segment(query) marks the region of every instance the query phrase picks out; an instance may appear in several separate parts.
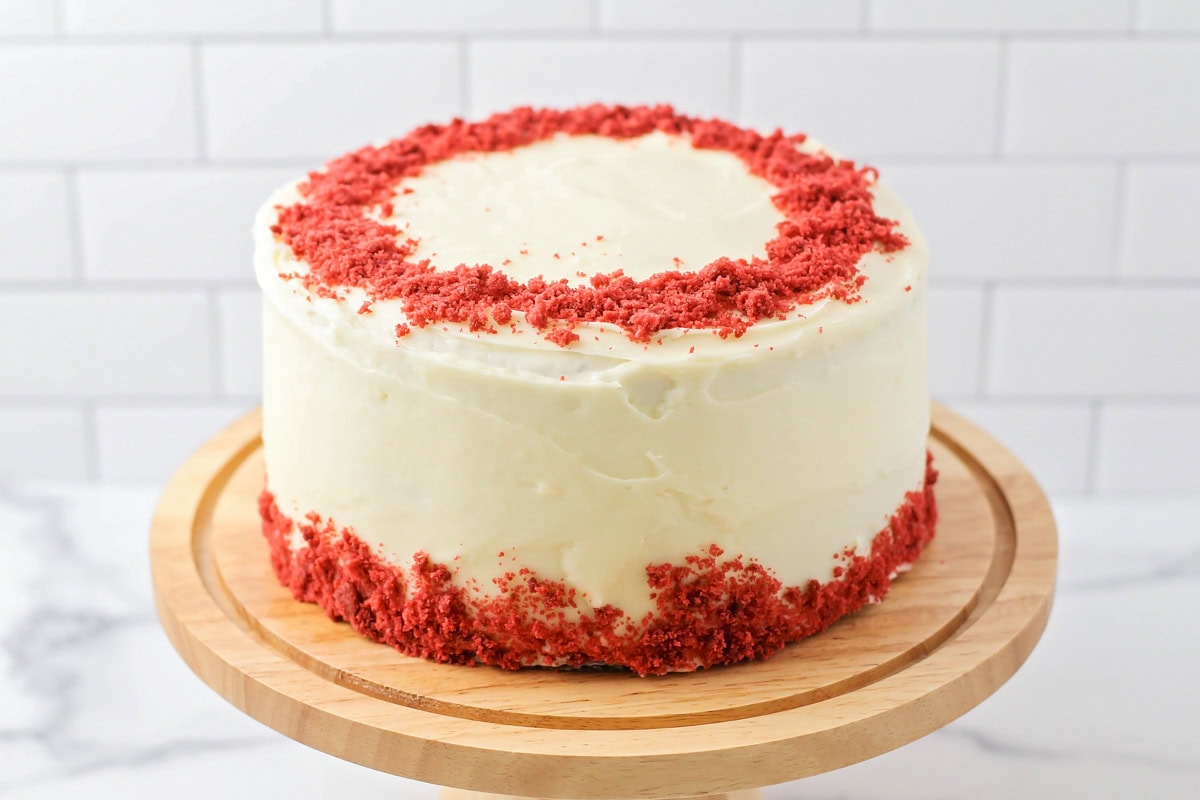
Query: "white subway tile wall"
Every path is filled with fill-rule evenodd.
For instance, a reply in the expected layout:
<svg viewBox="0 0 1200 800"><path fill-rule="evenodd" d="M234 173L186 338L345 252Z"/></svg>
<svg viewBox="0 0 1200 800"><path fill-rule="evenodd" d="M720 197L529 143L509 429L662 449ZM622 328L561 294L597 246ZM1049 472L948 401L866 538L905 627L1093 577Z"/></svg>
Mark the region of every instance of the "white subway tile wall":
<svg viewBox="0 0 1200 800"><path fill-rule="evenodd" d="M1105 492L1134 493L1165 490L1196 494L1200 492L1200 403L1183 403L1144 402L1140 403L1112 403L1100 410L1099 425L1097 490Z"/></svg>
<svg viewBox="0 0 1200 800"><path fill-rule="evenodd" d="M1117 268L1118 274L1131 278L1186 278L1200 273L1200 238L1196 236L1197 219L1200 212L1200 164L1169 164L1142 164L1128 167L1124 200L1127 211L1127 225L1120 242L1120 256Z"/></svg>
<svg viewBox="0 0 1200 800"><path fill-rule="evenodd" d="M307 167L300 161L295 168L206 169L194 167L148 171L110 170L82 170L78 176L80 206L88 210L80 222L85 276L99 280L139 280L208 282L221 280L248 281L245 246L255 212L272 189L304 175Z"/></svg>
<svg viewBox="0 0 1200 800"><path fill-rule="evenodd" d="M214 393L213 354L214 335L209 299L205 292L164 289L140 289L125 291L82 286L63 289L21 289L0 293L0 373L4 398L25 398L36 408L45 398L148 397L194 398Z"/></svg>
<svg viewBox="0 0 1200 800"><path fill-rule="evenodd" d="M942 287L936 281L929 292L928 327L931 389L936 395L946 397L970 397L979 395L982 375L980 357L985 327L986 288L981 286Z"/></svg>
<svg viewBox="0 0 1200 800"><path fill-rule="evenodd" d="M70 277L74 271L69 216L69 180L62 171L39 170L27 172L7 173L0 171L0 279L25 278L31 280L50 280Z"/></svg>
<svg viewBox="0 0 1200 800"><path fill-rule="evenodd" d="M486 3L475 0L332 0L332 23L335 32L364 34L416 32L467 33L529 31L586 31L591 27L592 7L590 0L492 0Z"/></svg>
<svg viewBox="0 0 1200 800"><path fill-rule="evenodd" d="M818 31L857 31L861 24L862 12L858 3L845 0L793 0L787 3L776 0L741 0L734 2L723 0L599 0L599 22L603 29L615 31L710 32L719 34Z"/></svg>
<svg viewBox="0 0 1200 800"><path fill-rule="evenodd" d="M243 398L253 398L260 393L262 370L261 341L261 310L262 300L257 287L245 289L224 289L218 293L218 352L221 364L220 385L224 395Z"/></svg>
<svg viewBox="0 0 1200 800"><path fill-rule="evenodd" d="M162 481L193 446L257 401L260 305L249 268L251 215L272 188L356 145L389 137L419 123L526 103L671 102L689 113L723 115L753 126L804 130L849 156L875 164L923 224L931 244L930 369L934 395L973 418L1013 448L1055 494L1200 492L1200 245L1200 4L1189 0L746 0L283 0L164 3L151 0L0 0L0 479Z"/></svg>
<svg viewBox="0 0 1200 800"><path fill-rule="evenodd" d="M0 129L0 163L77 163L106 159L143 160L197 157L195 82L191 53L184 44L55 43L5 45L0 50L0 107L6 110Z"/></svg>
<svg viewBox="0 0 1200 800"><path fill-rule="evenodd" d="M226 402L173 404L168 406L140 403L102 404L96 409L96 426L99 449L98 470L100 479L115 481L155 481L172 472L209 436L252 408L250 403L239 404Z"/></svg>
<svg viewBox="0 0 1200 800"><path fill-rule="evenodd" d="M62 0L65 17L63 27L68 34L112 34L130 36L155 35L248 34L321 32L324 22L323 0L204 0L200 2L163 2L159 0Z"/></svg>
<svg viewBox="0 0 1200 800"><path fill-rule="evenodd" d="M699 115L729 115L732 89L732 47L728 41L622 40L582 38L572 41L549 41L541 39L490 39L472 42L468 48L468 111L475 116L531 102L562 106L598 101L640 103L672 102Z"/></svg>
<svg viewBox="0 0 1200 800"><path fill-rule="evenodd" d="M870 26L872 30L888 31L989 32L995 33L1010 32L1037 33L1075 31L1095 32L1106 31L1122 31L1127 28L1133 0L997 0L874 0L871 4Z"/></svg>
<svg viewBox="0 0 1200 800"><path fill-rule="evenodd" d="M875 159L895 155L941 157L992 154L995 149L1001 45L985 39L959 41L949 38L897 39L865 36L852 39L746 39L741 45L740 116L749 124L769 129L778 126L808 131L818 140L856 159Z"/></svg>
<svg viewBox="0 0 1200 800"><path fill-rule="evenodd" d="M1118 157L1169 155L1200 155L1200 97L1197 93L1197 78L1200 74L1200 49L1193 40L1149 41L1120 39L1089 41L1074 39L1067 41L1042 40L1011 43L1008 55L1009 76L1006 85L1006 153L1062 156L1099 155Z"/></svg>
<svg viewBox="0 0 1200 800"><path fill-rule="evenodd" d="M1170 33L1200 32L1200 4L1192 0L1140 0L1136 22L1137 30Z"/></svg>
<svg viewBox="0 0 1200 800"><path fill-rule="evenodd" d="M54 3L43 0L0 0L0 36L45 35L54 33L56 25L56 13Z"/></svg>
<svg viewBox="0 0 1200 800"><path fill-rule="evenodd" d="M1064 278L1105 278L1112 270L1118 169L1109 165L1038 165L1003 163L891 165L885 162L878 167L891 187L910 206L930 243L932 268L937 279L1051 281Z"/></svg>
<svg viewBox="0 0 1200 800"><path fill-rule="evenodd" d="M997 287L993 297L990 344L985 356L990 368L983 388L992 395L1007 397L1191 397L1200 395L1200 314L1200 285L1193 287L1086 286L1066 287Z"/></svg>
<svg viewBox="0 0 1200 800"><path fill-rule="evenodd" d="M0 475L8 477L17 476L30 479L79 480L89 477L88 440L83 406L54 408L40 404L36 407L0 407Z"/></svg>
<svg viewBox="0 0 1200 800"><path fill-rule="evenodd" d="M204 113L209 154L214 158L267 159L305 159L318 163L353 147L386 139L418 124L461 114L460 50L454 42L363 42L305 41L214 44L203 47L200 56L203 89L200 98Z"/></svg>
<svg viewBox="0 0 1200 800"><path fill-rule="evenodd" d="M1037 477L1048 492L1059 494L1080 494L1086 492L1088 479L1088 461L1091 450L1091 437L1094 414L1087 401L1006 403L986 401L961 401L955 404L955 410L963 414L1005 443L1027 464L1036 465Z"/></svg>

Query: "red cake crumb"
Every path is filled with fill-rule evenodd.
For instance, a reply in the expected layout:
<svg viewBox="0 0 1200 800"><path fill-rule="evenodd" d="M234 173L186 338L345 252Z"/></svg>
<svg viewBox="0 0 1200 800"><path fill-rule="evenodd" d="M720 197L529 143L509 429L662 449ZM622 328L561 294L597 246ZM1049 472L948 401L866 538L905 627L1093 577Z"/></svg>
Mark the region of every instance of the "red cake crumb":
<svg viewBox="0 0 1200 800"><path fill-rule="evenodd" d="M269 490L261 492L259 507L275 573L297 600L317 603L334 621L345 621L362 634L409 655L455 664L483 663L509 669L538 665L576 667L597 663L626 667L640 675L654 675L766 658L792 642L824 630L836 620L886 596L896 570L913 563L934 534L937 512L933 488L937 475L928 456L924 489L908 493L888 524L875 537L867 555L843 551L833 581L786 587L762 564L722 552L716 545L677 564L649 564L644 572L656 609L639 620L610 605L581 610L576 589L561 581L541 579L526 567L497 579L498 594L482 596L454 583L452 569L418 552L406 571L378 556L351 530L311 512L298 522L282 514ZM307 546L292 550L289 540L297 527Z"/></svg>
<svg viewBox="0 0 1200 800"><path fill-rule="evenodd" d="M328 292L330 287L359 287L375 300L400 299L409 323L421 328L438 321L465 324L473 331L491 328L496 305L524 313L529 323L564 348L575 340L555 332L586 322L612 322L635 341L648 341L659 331L670 328L713 328L723 336L739 336L758 320L782 317L797 306L830 297L854 303L865 278L856 267L861 257L871 251L893 252L906 246L907 238L895 231L896 222L874 214L870 190L876 171L825 155L799 152L804 134L786 135L778 130L765 135L718 120L705 120L677 114L668 106L611 106L599 104L563 111L522 107L475 123L456 119L446 125L426 125L382 146L367 147L334 160L300 186L303 201L281 208L273 231L311 270L298 278L314 293ZM419 242L395 227L364 215L365 210L386 204L403 180L420 174L427 165L465 154L510 150L562 134L632 138L656 131L689 136L693 148L726 150L742 159L750 173L768 181L779 190L771 199L786 219L777 225L777 237L766 243L767 259L718 259L695 271L665 270L638 281L619 271L592 275L588 285L572 286L565 280L550 281L537 277L521 283L489 264L461 265L440 271L427 260L410 261Z"/></svg>

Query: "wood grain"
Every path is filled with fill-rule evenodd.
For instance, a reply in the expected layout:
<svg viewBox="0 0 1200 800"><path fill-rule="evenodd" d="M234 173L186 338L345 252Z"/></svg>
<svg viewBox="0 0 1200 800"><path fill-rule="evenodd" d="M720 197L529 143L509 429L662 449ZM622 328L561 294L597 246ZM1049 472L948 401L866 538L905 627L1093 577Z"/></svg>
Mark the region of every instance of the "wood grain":
<svg viewBox="0 0 1200 800"><path fill-rule="evenodd" d="M211 686L244 711L299 741L367 766L461 789L553 798L673 798L728 792L799 778L863 760L923 736L975 706L1015 672L1039 638L1051 606L1056 564L1056 534L1045 496L1019 462L981 431L942 408L936 408L930 444L941 476L936 490L941 514L937 538L911 571L897 581L889 598L764 662L653 679L611 672L520 671L438 665L401 655L327 619L317 607L293 601L271 574L254 502L262 482L258 415L249 415L216 436L183 466L164 492L153 525L151 549L157 602L165 630L187 663Z"/></svg>

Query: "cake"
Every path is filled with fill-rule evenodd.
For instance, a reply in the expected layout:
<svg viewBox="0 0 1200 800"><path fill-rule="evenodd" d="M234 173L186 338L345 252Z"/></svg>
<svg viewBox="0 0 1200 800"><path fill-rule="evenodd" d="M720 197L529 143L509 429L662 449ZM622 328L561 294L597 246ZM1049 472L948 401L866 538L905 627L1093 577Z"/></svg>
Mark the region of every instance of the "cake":
<svg viewBox="0 0 1200 800"><path fill-rule="evenodd" d="M762 659L882 597L935 533L934 473L927 449L930 415L926 360L926 245L908 210L866 169L797 134L759 133L722 121L687 117L669 108L595 105L567 110L517 109L480 121L421 126L401 138L344 155L270 196L255 221L255 270L264 298L263 440L267 479L259 504L273 570L294 597L409 655L447 663L524 667L621 667L646 676Z"/></svg>

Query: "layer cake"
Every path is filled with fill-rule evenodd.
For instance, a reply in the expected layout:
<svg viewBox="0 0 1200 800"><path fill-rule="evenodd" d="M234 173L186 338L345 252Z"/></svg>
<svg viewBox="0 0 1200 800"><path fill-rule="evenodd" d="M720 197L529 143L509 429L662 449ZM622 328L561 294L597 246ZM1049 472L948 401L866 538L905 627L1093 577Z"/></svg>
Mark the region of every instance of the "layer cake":
<svg viewBox="0 0 1200 800"><path fill-rule="evenodd" d="M264 442L267 477L260 508L276 574L294 595L407 654L452 663L485 663L502 667L607 665L655 675L766 657L882 596L933 535L935 520L926 361L926 245L908 210L866 169L831 153L802 135L766 134L657 107L594 106L565 110L518 109L478 121L423 126L398 139L352 152L273 194L255 220L255 269L264 297Z"/></svg>

